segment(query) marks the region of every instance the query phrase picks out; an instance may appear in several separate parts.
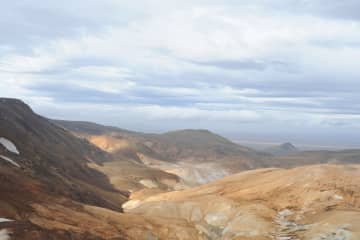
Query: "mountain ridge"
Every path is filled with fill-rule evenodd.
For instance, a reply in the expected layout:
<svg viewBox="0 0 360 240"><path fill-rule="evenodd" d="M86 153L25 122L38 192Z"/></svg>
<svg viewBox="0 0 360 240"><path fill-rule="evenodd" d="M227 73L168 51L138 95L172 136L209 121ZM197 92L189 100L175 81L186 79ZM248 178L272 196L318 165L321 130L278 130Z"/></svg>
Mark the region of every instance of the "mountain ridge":
<svg viewBox="0 0 360 240"><path fill-rule="evenodd" d="M217 134L205 129L186 129L166 132L161 134L152 134L135 132L96 124L77 122L58 121L54 120L56 124L59 124L73 132L74 134L87 139L95 145L106 148L116 154L126 152L138 157L138 159L146 165L153 168L157 168L179 176L185 181L191 179L189 184L194 185L214 180L239 171L257 168L266 166L264 160L268 155L237 144Z"/></svg>
<svg viewBox="0 0 360 240"><path fill-rule="evenodd" d="M2 98L0 101L0 132L1 136L12 141L20 151L19 155L10 154L3 150L5 149L0 147L0 153L15 160L21 167L18 171L24 171L34 176L42 182L48 182L49 190L58 193L67 195L75 200L96 204L102 203L109 207L120 210L117 204L111 203L104 199L97 199L99 195L85 187L89 184L111 192L117 192L107 180L105 175L87 166L88 163L101 164L106 161L110 160L110 156L105 152L85 140L74 137L71 133L64 129L59 127L43 117L34 113L30 107L20 100L14 99ZM120 193L125 201L127 197L125 192ZM56 187L56 183L61 183Z"/></svg>
<svg viewBox="0 0 360 240"><path fill-rule="evenodd" d="M161 134L143 134L95 124L82 122L80 127L73 123L68 124L78 131L73 131L33 112L29 106L18 100L0 99L0 230L5 229L5 234L15 240L66 240L81 239L85 240L130 239L142 240L157 239L197 240L220 239L244 239L260 240L302 237L307 240L319 235L340 237L343 233L359 236L360 219L357 214L359 209L358 182L359 165L351 165L359 162L360 150L332 152L302 152L292 155L277 157L252 151L206 130L183 130ZM294 167L300 165L331 162L338 165L330 164ZM353 226L347 225L350 219Z"/></svg>

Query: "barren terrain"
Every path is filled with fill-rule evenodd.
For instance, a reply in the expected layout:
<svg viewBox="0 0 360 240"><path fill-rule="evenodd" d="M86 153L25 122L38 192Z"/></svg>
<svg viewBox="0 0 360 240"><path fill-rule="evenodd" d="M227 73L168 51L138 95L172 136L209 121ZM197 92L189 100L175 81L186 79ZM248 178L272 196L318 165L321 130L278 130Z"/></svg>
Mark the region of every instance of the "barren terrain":
<svg viewBox="0 0 360 240"><path fill-rule="evenodd" d="M333 152L325 151L293 153L285 156L274 156L240 146L220 136L204 130L184 130L157 135L140 133L83 122L52 121L38 115L21 101L12 99L0 99L0 240L33 240L115 239L154 240L159 239L190 240L229 239L248 240L356 240L360 239L360 184L359 150Z"/></svg>

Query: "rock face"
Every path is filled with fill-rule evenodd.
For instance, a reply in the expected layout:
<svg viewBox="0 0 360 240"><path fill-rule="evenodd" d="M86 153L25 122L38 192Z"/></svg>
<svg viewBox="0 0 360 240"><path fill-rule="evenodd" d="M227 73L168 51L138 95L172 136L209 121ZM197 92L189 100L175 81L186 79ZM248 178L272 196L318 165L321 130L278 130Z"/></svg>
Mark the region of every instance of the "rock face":
<svg viewBox="0 0 360 240"><path fill-rule="evenodd" d="M155 192L171 190L173 185L178 184L178 177L172 174L147 167L131 155L122 152L118 155L107 152L97 147L86 140L75 136L67 130L36 114L25 104L19 100L9 99L0 99L0 136L2 140L0 146L0 220L1 237L5 239L25 240L36 239L42 240L55 239L65 240L82 239L88 240L115 239L193 239L198 236L197 231L184 221L180 220L169 221L161 219L121 213L121 205L128 200L130 187L137 189L147 188L143 184L153 183L157 188L147 190ZM118 163L122 166L114 168ZM4 221L10 218L14 221Z"/></svg>
<svg viewBox="0 0 360 240"><path fill-rule="evenodd" d="M7 141L6 148L0 146L0 154L15 163L22 168L13 173L34 177L43 183L48 192L56 195L59 194L81 202L109 207L120 210L118 206L121 201L112 202L96 193L96 188L122 195L122 202L127 198L125 193L117 192L109 183L105 175L87 166L88 163L100 164L111 159L108 154L86 141L75 137L65 129L61 128L44 118L36 114L25 104L19 100L9 99L0 99L0 137Z"/></svg>
<svg viewBox="0 0 360 240"><path fill-rule="evenodd" d="M96 229L101 220L92 221L93 218L101 218L98 210L94 213L85 209L107 209L107 214L117 216L121 210L121 205L128 200L128 192L113 186L109 181L108 177L96 169L108 162L113 160L111 155L93 145L86 140L78 138L63 128L36 114L25 104L19 100L9 99L0 99L0 136L1 140L0 149L0 220L0 230L3 238L20 239L107 239L103 233L107 228L109 236L116 236L116 239L132 239L123 232L121 223L115 228L103 219L103 230ZM145 222L140 216L134 222ZM119 222L126 218L121 215ZM4 221L4 219L13 219L13 221ZM91 232L88 228L94 228Z"/></svg>

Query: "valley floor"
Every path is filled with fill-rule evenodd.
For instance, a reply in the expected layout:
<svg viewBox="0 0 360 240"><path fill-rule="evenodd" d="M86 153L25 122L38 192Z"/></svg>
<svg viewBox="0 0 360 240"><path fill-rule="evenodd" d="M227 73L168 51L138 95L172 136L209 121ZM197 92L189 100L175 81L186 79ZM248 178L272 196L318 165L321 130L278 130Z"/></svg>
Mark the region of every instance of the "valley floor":
<svg viewBox="0 0 360 240"><path fill-rule="evenodd" d="M2 239L6 239L7 234L11 239L127 239L146 240L159 239L198 240L202 239L271 240L360 240L360 167L356 165L316 165L289 169L262 169L244 172L211 183L188 189L152 195L142 196L140 192L134 192L131 200L123 205L126 213L121 213L103 208L82 204L64 199L55 199L51 202L31 204L34 212L28 216L27 221L1 221L0 225ZM70 237L61 234L65 232L73 232ZM30 237L29 232L38 237ZM28 232L19 229L28 228ZM38 232L37 228L44 229Z"/></svg>

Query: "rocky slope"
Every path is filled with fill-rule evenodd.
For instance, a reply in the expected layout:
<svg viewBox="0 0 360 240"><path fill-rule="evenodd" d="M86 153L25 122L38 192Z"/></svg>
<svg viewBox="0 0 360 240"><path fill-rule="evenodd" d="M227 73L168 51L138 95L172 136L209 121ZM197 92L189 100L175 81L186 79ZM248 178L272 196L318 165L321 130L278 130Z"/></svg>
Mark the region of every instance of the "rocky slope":
<svg viewBox="0 0 360 240"><path fill-rule="evenodd" d="M128 195L124 192L120 192L115 190L108 181L105 175L88 167L89 163L100 165L110 159L110 155L91 144L87 141L75 137L66 130L57 126L46 119L34 113L29 107L19 100L7 99L0 99L0 137L7 140L16 148L17 152L11 151L3 145L0 145L0 155L9 159L13 160L18 167L1 160L0 162L2 168L10 168L14 174L32 177L42 182L47 192L56 195L66 196L74 200L90 204L94 204L120 210L118 204L125 200ZM101 196L97 191L102 191L119 196L118 200L113 202L109 199Z"/></svg>
<svg viewBox="0 0 360 240"><path fill-rule="evenodd" d="M156 195L132 204L125 204L125 209L129 212L149 216L156 216L171 219L182 219L191 223L193 228L198 230L199 234L205 235L209 239L248 239L257 240L262 239L293 240L297 239L310 240L320 239L333 240L337 239L350 240L360 239L360 167L356 165L341 166L331 165L317 165L290 169L261 169L240 173L209 184L187 190Z"/></svg>
<svg viewBox="0 0 360 240"><path fill-rule="evenodd" d="M249 148L243 147L207 130L183 130L159 134L148 134L129 131L113 127L104 126L97 124L85 122L54 121L55 123L68 129L78 136L84 137L94 144L114 155L123 156L130 156L150 167L162 170L179 176L186 184L191 186L206 183L243 170L253 169L266 166L266 164L263 160L270 155L257 152Z"/></svg>
<svg viewBox="0 0 360 240"><path fill-rule="evenodd" d="M147 178L165 182L156 188L162 191L170 190L171 186L179 181L177 176L154 169L150 169L141 163L129 158L116 159L109 153L100 149L86 140L76 137L70 132L33 112L29 106L18 100L1 98L0 103L0 235L1 239L82 239L142 239L137 236L146 234L149 229L156 228L157 220L149 220L140 216L133 216L121 213L121 206L128 198L131 187L138 189L150 189L147 181L140 181ZM118 178L124 179L125 184L113 185L115 179L104 174L108 163L115 164L122 161L122 172L113 173ZM174 233L176 228L186 227L186 223L177 221L172 227Z"/></svg>
<svg viewBox="0 0 360 240"><path fill-rule="evenodd" d="M129 131L114 127L104 126L97 124L86 122L77 122L53 120L53 122L71 131L76 134L91 139L95 139L91 142L107 148L111 151L123 148L127 145L137 152L171 162L186 161L196 160L197 162L222 161L228 162L230 158L237 157L237 162L244 167L252 167L258 163L249 160L263 155L251 149L234 143L225 138L206 130L195 130L191 129L169 132L162 134L149 134ZM119 140L124 140L121 147L117 141L118 146L112 146L110 141L105 143L100 140L104 136Z"/></svg>
<svg viewBox="0 0 360 240"><path fill-rule="evenodd" d="M149 240L156 239L193 240L223 239L262 240L266 239L287 240L303 239L308 240L359 240L360 209L360 166L350 164L359 162L358 151L325 152L308 152L275 158L235 144L219 136L203 130L185 130L158 135L138 133L89 123L54 122L36 114L22 101L11 99L0 99L0 239L30 240L34 239L47 240L68 240L81 239L87 240L124 239ZM194 188L189 186L217 179L236 171L266 166L281 166L290 167L301 164L311 164L315 162L333 162L339 165L317 165L287 169L272 168L247 171Z"/></svg>
<svg viewBox="0 0 360 240"><path fill-rule="evenodd" d="M360 150L330 151L314 151L302 152L297 149L290 143L286 143L274 148L268 149L268 153L261 153L251 149L234 143L218 135L205 130L183 130L159 134L148 134L130 131L114 127L104 126L97 124L86 122L54 121L55 123L68 129L76 135L83 137L106 151L123 159L127 157L142 163L153 169L159 169L172 174L179 176L186 186L194 186L210 182L235 173L242 171L266 167L274 167L287 168L299 166L324 163L347 164L358 164L360 157Z"/></svg>

